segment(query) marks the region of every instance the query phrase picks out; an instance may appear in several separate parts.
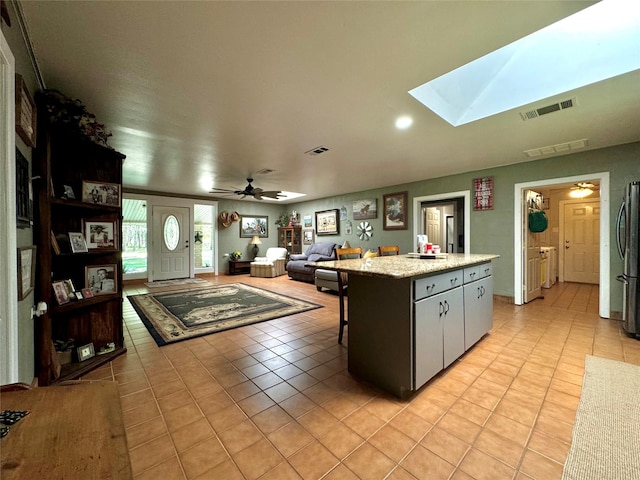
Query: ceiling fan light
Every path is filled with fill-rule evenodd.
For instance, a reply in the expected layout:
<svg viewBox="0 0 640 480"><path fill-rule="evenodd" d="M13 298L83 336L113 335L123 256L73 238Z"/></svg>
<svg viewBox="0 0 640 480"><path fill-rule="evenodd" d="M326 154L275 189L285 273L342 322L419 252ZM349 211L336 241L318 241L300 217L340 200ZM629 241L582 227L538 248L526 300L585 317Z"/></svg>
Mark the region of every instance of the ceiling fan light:
<svg viewBox="0 0 640 480"><path fill-rule="evenodd" d="M569 195L573 198L584 198L592 194L593 190L589 188L583 187L579 188L571 191Z"/></svg>

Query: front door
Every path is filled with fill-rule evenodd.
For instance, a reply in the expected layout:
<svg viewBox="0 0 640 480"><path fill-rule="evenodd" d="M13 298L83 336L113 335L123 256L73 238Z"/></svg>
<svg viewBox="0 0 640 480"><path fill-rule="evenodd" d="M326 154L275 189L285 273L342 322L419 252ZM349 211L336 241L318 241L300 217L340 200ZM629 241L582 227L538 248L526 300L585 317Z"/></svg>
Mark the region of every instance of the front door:
<svg viewBox="0 0 640 480"><path fill-rule="evenodd" d="M152 206L152 239L153 265L152 278L155 281L190 277L190 251L189 247L190 215L190 209L185 207Z"/></svg>
<svg viewBox="0 0 640 480"><path fill-rule="evenodd" d="M564 281L594 284L599 284L599 236L600 206L599 202L587 202L578 204L572 203L565 203L563 208L564 216L563 230L565 235L561 246L564 254Z"/></svg>

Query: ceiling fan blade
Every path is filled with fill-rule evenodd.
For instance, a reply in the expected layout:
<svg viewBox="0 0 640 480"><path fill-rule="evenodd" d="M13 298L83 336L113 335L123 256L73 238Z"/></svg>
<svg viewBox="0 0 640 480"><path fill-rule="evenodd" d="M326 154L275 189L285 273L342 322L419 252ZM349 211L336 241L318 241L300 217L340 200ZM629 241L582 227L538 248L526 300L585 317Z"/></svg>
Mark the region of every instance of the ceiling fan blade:
<svg viewBox="0 0 640 480"><path fill-rule="evenodd" d="M278 199L282 197L284 197L285 196L281 194L281 191L262 191L261 194L264 197L266 197L274 199Z"/></svg>

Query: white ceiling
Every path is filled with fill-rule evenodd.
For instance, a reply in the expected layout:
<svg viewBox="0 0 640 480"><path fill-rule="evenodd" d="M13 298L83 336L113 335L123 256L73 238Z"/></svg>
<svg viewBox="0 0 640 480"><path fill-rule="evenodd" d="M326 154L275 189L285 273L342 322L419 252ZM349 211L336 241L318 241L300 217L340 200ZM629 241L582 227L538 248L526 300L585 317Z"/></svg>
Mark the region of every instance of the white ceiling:
<svg viewBox="0 0 640 480"><path fill-rule="evenodd" d="M213 187L244 188L248 174L253 174L255 187L306 193L302 201L531 160L522 151L588 138L588 150L640 140L640 71L634 72L454 128L408 94L411 89L595 3L588 1L544 1L305 2L67 1L29 1L20 3L45 85L82 101L114 134L108 143L127 156L124 166L124 185L128 188L204 196ZM523 122L518 112L539 107L575 96L579 106ZM413 116L413 127L404 131L395 130L394 121L400 114ZM316 157L303 153L321 144L330 150ZM254 173L266 167L275 171L265 176ZM545 71L531 71L530 75L544 77Z"/></svg>

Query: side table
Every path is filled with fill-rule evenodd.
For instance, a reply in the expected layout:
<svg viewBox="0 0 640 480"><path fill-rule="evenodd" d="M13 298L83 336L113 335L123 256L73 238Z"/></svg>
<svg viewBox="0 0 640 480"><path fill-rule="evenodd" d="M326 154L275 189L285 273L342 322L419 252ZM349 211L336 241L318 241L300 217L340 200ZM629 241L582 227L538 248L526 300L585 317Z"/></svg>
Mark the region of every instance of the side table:
<svg viewBox="0 0 640 480"><path fill-rule="evenodd" d="M250 273L250 265L253 260L229 260L229 275L246 274Z"/></svg>

